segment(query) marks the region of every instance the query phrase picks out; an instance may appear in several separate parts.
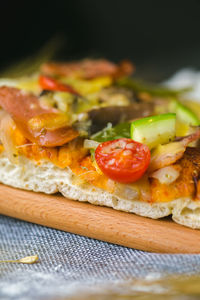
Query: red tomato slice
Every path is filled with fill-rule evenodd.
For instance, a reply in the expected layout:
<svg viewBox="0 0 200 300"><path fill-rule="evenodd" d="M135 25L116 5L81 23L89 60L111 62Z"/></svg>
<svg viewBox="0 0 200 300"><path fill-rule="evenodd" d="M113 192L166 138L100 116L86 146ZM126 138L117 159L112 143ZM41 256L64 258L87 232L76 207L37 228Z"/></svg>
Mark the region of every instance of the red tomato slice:
<svg viewBox="0 0 200 300"><path fill-rule="evenodd" d="M101 170L106 176L115 181L123 183L128 183L133 182L141 178L147 169L150 162L150 152L149 148L145 145L126 138L123 138L115 140L109 141L100 144L97 148L95 152L95 158L98 165Z"/></svg>
<svg viewBox="0 0 200 300"><path fill-rule="evenodd" d="M75 95L79 96L79 93L76 91L70 86L66 84L61 83L58 81L48 76L39 75L39 85L40 85L42 89L46 90L55 91L61 91L68 92Z"/></svg>

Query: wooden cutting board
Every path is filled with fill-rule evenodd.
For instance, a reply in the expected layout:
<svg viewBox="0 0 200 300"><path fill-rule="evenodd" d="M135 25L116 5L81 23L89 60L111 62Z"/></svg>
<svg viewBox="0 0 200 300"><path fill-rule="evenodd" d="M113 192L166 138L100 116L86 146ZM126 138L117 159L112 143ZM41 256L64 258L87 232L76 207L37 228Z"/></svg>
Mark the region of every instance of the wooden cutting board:
<svg viewBox="0 0 200 300"><path fill-rule="evenodd" d="M152 252L173 253L200 253L200 230L194 230L177 224L168 219L154 220L134 215L129 213L117 211L110 208L97 206L67 199L59 195L47 195L40 193L30 192L12 188L4 185L0 185L0 214L9 216L30 222L58 229L77 234L116 244L133 248Z"/></svg>

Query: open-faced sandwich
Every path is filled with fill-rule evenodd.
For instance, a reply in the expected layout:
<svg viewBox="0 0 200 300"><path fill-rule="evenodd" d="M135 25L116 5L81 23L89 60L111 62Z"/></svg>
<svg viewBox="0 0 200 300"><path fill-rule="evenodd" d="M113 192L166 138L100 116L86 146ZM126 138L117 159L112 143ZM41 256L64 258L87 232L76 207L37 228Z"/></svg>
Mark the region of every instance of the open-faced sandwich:
<svg viewBox="0 0 200 300"><path fill-rule="evenodd" d="M200 152L199 143L200 133L199 122L200 108L198 104L183 100L182 95L183 91L178 91L142 85L130 77L134 68L131 63L124 61L118 65L104 60L84 60L80 62L66 63L47 63L42 65L39 72L30 76L14 79L0 79L0 182L17 188L31 190L36 192L53 193L59 192L65 197L76 200L89 202L96 205L102 205L152 218L160 218L171 215L174 221L193 228L200 228Z"/></svg>

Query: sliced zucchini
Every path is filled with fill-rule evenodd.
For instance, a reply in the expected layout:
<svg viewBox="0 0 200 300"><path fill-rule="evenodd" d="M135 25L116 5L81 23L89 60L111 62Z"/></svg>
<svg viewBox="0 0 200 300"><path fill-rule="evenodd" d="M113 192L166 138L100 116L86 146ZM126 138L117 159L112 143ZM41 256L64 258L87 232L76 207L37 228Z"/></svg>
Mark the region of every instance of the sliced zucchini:
<svg viewBox="0 0 200 300"><path fill-rule="evenodd" d="M155 116L143 118L135 121L131 123L131 133L130 135L132 139L141 143L145 144L151 149L155 147L160 144L164 144L169 142L174 139L176 132L176 114L174 113L166 113L168 114L163 114Z"/></svg>
<svg viewBox="0 0 200 300"><path fill-rule="evenodd" d="M177 119L176 124L176 136L181 137L181 136L185 136L190 134L194 131L191 129L193 129L190 125Z"/></svg>
<svg viewBox="0 0 200 300"><path fill-rule="evenodd" d="M200 121L198 117L192 110L181 103L179 101L175 100L171 100L170 107L170 111L176 113L177 119L181 122L185 124L191 125L194 126L198 126L200 123Z"/></svg>

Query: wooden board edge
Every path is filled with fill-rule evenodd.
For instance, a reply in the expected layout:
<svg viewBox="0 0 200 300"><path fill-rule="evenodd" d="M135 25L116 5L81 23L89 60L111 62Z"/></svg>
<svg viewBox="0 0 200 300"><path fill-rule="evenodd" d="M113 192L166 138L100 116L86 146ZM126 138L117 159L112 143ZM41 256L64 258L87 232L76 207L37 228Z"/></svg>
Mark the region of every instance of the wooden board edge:
<svg viewBox="0 0 200 300"><path fill-rule="evenodd" d="M118 211L111 208L98 206L68 199L58 195L48 195L41 193L36 193L17 189L0 184L0 213L5 215L41 225L73 233L123 246L145 251L161 253L200 253L200 231L185 227L165 219L155 220L139 216L129 213Z"/></svg>

